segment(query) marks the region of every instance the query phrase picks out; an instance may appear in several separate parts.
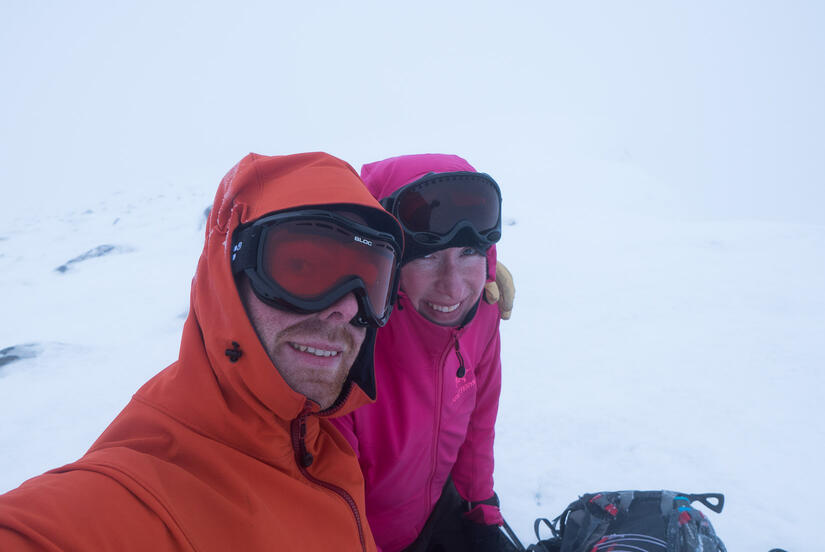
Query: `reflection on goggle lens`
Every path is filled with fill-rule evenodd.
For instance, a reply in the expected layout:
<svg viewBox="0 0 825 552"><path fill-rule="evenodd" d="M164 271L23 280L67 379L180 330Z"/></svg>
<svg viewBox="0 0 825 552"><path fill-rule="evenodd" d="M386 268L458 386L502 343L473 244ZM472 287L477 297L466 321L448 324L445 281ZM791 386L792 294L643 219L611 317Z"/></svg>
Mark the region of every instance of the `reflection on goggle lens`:
<svg viewBox="0 0 825 552"><path fill-rule="evenodd" d="M438 234L446 234L457 224L462 221L468 221L479 233L493 228L498 224L500 207L500 196L494 184L480 179L453 179L431 181L419 184L413 183L398 196L397 203L397 212L400 222L411 232L428 232Z"/></svg>
<svg viewBox="0 0 825 552"><path fill-rule="evenodd" d="M274 307L301 313L312 313L324 310L350 293L354 294L359 306L358 314L351 322L356 325L380 327L387 322L397 288L397 275L401 252L399 228L387 214L376 209L345 204L281 212L262 217L236 231L233 237L232 274L245 274L258 298ZM388 231L376 230L373 224Z"/></svg>
<svg viewBox="0 0 825 552"><path fill-rule="evenodd" d="M387 242L368 238L331 224L312 221L296 221L271 226L266 233L262 257L262 267L266 275L276 284L295 297L306 300L318 300L328 293L357 278L362 281L372 310L379 316L387 309L390 298L396 256L392 245Z"/></svg>

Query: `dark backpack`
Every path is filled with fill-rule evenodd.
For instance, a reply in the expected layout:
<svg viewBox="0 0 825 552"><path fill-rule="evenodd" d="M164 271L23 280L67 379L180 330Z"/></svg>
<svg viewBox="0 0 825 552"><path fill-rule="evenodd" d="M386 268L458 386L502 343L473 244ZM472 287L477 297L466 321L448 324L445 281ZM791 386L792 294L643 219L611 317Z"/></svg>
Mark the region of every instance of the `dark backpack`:
<svg viewBox="0 0 825 552"><path fill-rule="evenodd" d="M624 551L645 552L726 552L725 546L717 536L705 515L690 506L696 500L715 512L721 512L724 504L724 496L718 493L696 494L687 494L668 491L617 491L585 494L568 506L563 513L551 522L544 518L537 519L534 526L539 543L527 547L530 552L620 552ZM540 530L542 525L549 527L553 536L541 541Z"/></svg>

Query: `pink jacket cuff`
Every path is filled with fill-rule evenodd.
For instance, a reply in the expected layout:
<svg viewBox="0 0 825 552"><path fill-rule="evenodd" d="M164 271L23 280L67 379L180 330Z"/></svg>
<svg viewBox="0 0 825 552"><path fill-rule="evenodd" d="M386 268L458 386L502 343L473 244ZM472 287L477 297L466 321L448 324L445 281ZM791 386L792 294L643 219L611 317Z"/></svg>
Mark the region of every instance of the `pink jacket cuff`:
<svg viewBox="0 0 825 552"><path fill-rule="evenodd" d="M503 518L498 507L491 505L481 504L483 505L477 505L468 512L463 514L465 518L474 522L485 525L496 525L501 526L503 523Z"/></svg>

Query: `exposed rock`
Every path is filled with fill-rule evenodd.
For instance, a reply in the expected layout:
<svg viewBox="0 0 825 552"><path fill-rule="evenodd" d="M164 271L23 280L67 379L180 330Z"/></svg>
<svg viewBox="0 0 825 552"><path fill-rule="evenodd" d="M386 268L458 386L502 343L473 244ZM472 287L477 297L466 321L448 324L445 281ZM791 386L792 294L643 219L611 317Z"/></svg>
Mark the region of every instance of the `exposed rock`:
<svg viewBox="0 0 825 552"><path fill-rule="evenodd" d="M25 344L20 344L0 349L0 367L1 367L21 359L28 358L33 358L39 355L42 351L41 345L36 343L29 343Z"/></svg>
<svg viewBox="0 0 825 552"><path fill-rule="evenodd" d="M106 244L102 244L68 261L54 270L63 274L68 271L74 264L90 259L107 255L113 253L123 253L132 251L131 248Z"/></svg>

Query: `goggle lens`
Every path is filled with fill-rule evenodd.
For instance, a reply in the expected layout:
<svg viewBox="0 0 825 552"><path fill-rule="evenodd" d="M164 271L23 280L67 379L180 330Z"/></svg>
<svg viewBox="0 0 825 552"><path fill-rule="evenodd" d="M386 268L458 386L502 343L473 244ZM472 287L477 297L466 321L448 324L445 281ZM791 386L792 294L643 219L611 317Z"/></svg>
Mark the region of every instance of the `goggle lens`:
<svg viewBox="0 0 825 552"><path fill-rule="evenodd" d="M285 222L269 227L264 237L261 266L268 277L292 296L305 300L317 300L355 278L362 279L372 311L379 317L386 312L390 298L393 274L396 258L394 249L389 243L379 240L369 240L331 223L308 220Z"/></svg>
<svg viewBox="0 0 825 552"><path fill-rule="evenodd" d="M451 178L442 180L437 179L428 179L418 184L410 184L397 198L397 214L401 223L412 233L425 232L443 235L449 232L457 223L466 220L480 233L495 228L499 220L500 206L500 196L494 184L477 178Z"/></svg>

